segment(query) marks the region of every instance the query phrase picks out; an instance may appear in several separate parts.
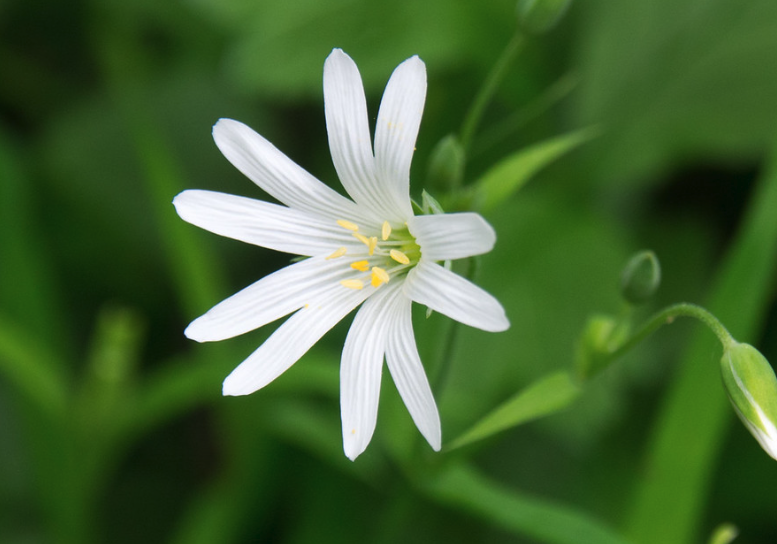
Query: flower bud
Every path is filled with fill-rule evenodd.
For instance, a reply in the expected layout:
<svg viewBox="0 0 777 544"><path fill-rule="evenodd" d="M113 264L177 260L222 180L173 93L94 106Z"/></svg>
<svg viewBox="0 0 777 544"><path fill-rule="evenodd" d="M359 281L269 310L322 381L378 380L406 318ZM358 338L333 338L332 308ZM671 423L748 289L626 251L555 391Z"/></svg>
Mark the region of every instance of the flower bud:
<svg viewBox="0 0 777 544"><path fill-rule="evenodd" d="M519 0L516 11L520 27L524 30L532 34L541 34L553 28L565 13L572 0Z"/></svg>
<svg viewBox="0 0 777 544"><path fill-rule="evenodd" d="M621 294L628 302L635 305L642 304L652 297L660 285L661 275L660 265L656 256L652 251L646 250L638 253L631 258L623 270L621 277Z"/></svg>
<svg viewBox="0 0 777 544"><path fill-rule="evenodd" d="M588 320L581 336L578 341L576 356L577 374L580 379L588 379L605 369L612 361L610 356L613 350L617 348L628 334L628 326L607 315L592 315Z"/></svg>
<svg viewBox="0 0 777 544"><path fill-rule="evenodd" d="M738 416L768 454L777 460L777 379L771 366L759 351L747 344L733 342L725 349L721 362L721 370L725 389Z"/></svg>
<svg viewBox="0 0 777 544"><path fill-rule="evenodd" d="M463 148L457 137L453 134L449 134L439 141L433 150L430 158L427 176L427 186L444 189L448 191L452 188L459 187L463 179L465 159L465 153Z"/></svg>

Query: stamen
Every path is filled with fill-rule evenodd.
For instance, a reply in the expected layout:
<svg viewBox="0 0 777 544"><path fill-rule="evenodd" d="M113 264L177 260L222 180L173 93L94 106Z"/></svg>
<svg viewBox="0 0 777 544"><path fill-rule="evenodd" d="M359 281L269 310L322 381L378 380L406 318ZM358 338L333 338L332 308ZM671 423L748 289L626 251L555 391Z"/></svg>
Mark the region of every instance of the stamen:
<svg viewBox="0 0 777 544"><path fill-rule="evenodd" d="M342 256L346 254L346 249L345 247L341 247L338 249L324 259L329 260L334 259Z"/></svg>
<svg viewBox="0 0 777 544"><path fill-rule="evenodd" d="M405 253L395 249L390 249L390 257L397 262L401 264L406 265L410 263L410 260Z"/></svg>
<svg viewBox="0 0 777 544"><path fill-rule="evenodd" d="M382 240L384 241L388 240L389 237L391 233L392 229L388 221L384 221L383 225L382 226Z"/></svg>
<svg viewBox="0 0 777 544"><path fill-rule="evenodd" d="M349 266L354 269L359 271L364 272L368 271L369 267L369 264L367 260L362 260L353 263Z"/></svg>
<svg viewBox="0 0 777 544"><path fill-rule="evenodd" d="M355 224L349 221L340 219L342 220L337 220L337 224L342 227L348 230L355 232L359 230L359 227Z"/></svg>
<svg viewBox="0 0 777 544"><path fill-rule="evenodd" d="M341 285L350 289L359 290L363 289L364 286L362 281L354 279L350 279L346 280L340 280Z"/></svg>
<svg viewBox="0 0 777 544"><path fill-rule="evenodd" d="M371 257L373 255L375 250L377 246L377 237L370 237L367 244L368 246L368 253Z"/></svg>
<svg viewBox="0 0 777 544"><path fill-rule="evenodd" d="M379 267L373 267L372 270L371 281L371 285L376 288L379 287L383 284L389 282L390 278L389 274L383 269Z"/></svg>
<svg viewBox="0 0 777 544"><path fill-rule="evenodd" d="M361 242L369 247L370 241L369 243L369 239L365 236L356 232L353 232L353 236L359 240Z"/></svg>

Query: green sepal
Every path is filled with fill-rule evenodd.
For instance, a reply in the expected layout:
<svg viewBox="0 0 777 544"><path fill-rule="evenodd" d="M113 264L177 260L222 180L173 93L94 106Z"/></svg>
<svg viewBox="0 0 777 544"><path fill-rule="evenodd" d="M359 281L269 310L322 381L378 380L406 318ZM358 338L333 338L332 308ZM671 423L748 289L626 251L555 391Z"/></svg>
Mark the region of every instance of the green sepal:
<svg viewBox="0 0 777 544"><path fill-rule="evenodd" d="M631 304L636 305L644 303L654 295L660 285L661 277L661 270L659 262L653 251L645 250L634 255L629 261L622 272L620 288L623 298Z"/></svg>

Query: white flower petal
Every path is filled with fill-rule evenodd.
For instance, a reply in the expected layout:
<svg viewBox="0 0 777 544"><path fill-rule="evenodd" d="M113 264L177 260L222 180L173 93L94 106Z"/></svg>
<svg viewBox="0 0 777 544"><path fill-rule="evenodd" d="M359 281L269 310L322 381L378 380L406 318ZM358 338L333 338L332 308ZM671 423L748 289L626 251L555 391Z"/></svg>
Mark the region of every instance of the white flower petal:
<svg viewBox="0 0 777 544"><path fill-rule="evenodd" d="M408 227L422 250L422 255L425 260L435 261L460 259L489 252L493 247L496 240L496 235L492 227L477 213L466 212L434 215L428 215L414 216L407 221Z"/></svg>
<svg viewBox="0 0 777 544"><path fill-rule="evenodd" d="M326 254L353 241L353 237L333 220L326 220L309 213L258 200L216 192L200 190L187 190L176 196L173 202L180 217L192 224L216 234L278 251L306 256Z"/></svg>
<svg viewBox="0 0 777 544"><path fill-rule="evenodd" d="M464 324L491 332L500 332L509 328L509 322L501 305L493 296L460 276L432 262L423 260L408 273L404 286L404 294L415 301Z"/></svg>
<svg viewBox="0 0 777 544"><path fill-rule="evenodd" d="M409 197L409 182L410 168L425 102L427 84L425 64L416 56L412 56L395 69L385 89L377 119L375 141L375 158L377 175L380 182L391 188L394 197L407 218L412 214L412 210Z"/></svg>
<svg viewBox="0 0 777 544"><path fill-rule="evenodd" d="M360 291L350 290L338 285L340 289L319 301L299 310L282 325L255 351L234 370L223 382L223 395L246 395L254 392L271 382L297 361L328 331L363 301L371 292L372 288L366 288Z"/></svg>
<svg viewBox="0 0 777 544"><path fill-rule="evenodd" d="M340 49L334 49L326 60L324 68L324 91L325 113L329 143L334 165L341 182L348 193L359 205L366 207L374 213L379 223L386 219L397 219L406 216L398 215L390 189L380 184L375 172L375 160L373 156L366 101L361 78L357 67L353 60Z"/></svg>
<svg viewBox="0 0 777 544"><path fill-rule="evenodd" d="M394 299L401 295L399 283L381 287L365 303L357 313L347 336L342 355L340 377L342 426L344 451L347 457L353 460L365 450L371 439L376 425L382 368L388 332L392 322L392 312Z"/></svg>
<svg viewBox="0 0 777 544"><path fill-rule="evenodd" d="M338 282L352 276L354 272L344 263L342 258L327 260L323 257L312 257L279 270L263 278L221 302L190 324L185 331L186 337L200 342L221 340L239 335L263 326L307 305L314 306L316 302L331 292L345 292L350 291Z"/></svg>
<svg viewBox="0 0 777 544"><path fill-rule="evenodd" d="M435 451L439 451L441 447L441 427L439 414L426 374L417 350L412 324L411 300L402 295L398 297L394 315L394 321L389 332L386 351L387 365L400 395L417 427Z"/></svg>
<svg viewBox="0 0 777 544"><path fill-rule="evenodd" d="M265 139L243 123L229 119L220 119L213 128L213 135L215 142L223 154L234 166L266 192L284 204L292 208L317 214L324 217L342 218L354 221L364 221L368 219L355 204L318 180L286 156Z"/></svg>

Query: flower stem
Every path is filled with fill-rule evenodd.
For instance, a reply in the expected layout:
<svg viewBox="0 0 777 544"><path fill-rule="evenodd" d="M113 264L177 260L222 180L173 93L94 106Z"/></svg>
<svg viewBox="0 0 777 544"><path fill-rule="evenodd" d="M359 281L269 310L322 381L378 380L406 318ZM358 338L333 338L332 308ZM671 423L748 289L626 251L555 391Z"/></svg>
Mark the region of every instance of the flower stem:
<svg viewBox="0 0 777 544"><path fill-rule="evenodd" d="M478 92L463 122L460 135L460 142L465 151L469 146L486 107L492 98L513 60L520 51L523 44L523 35L517 32L507 45Z"/></svg>
<svg viewBox="0 0 777 544"><path fill-rule="evenodd" d="M607 359L614 360L623 355L663 325L672 323L676 317L691 317L699 320L712 330L725 349L735 340L722 323L708 311L700 306L688 303L680 303L668 307L654 314L641 328L608 354Z"/></svg>

